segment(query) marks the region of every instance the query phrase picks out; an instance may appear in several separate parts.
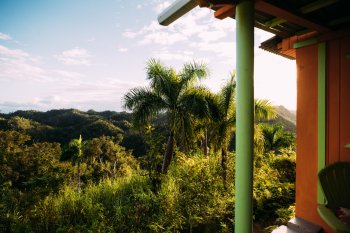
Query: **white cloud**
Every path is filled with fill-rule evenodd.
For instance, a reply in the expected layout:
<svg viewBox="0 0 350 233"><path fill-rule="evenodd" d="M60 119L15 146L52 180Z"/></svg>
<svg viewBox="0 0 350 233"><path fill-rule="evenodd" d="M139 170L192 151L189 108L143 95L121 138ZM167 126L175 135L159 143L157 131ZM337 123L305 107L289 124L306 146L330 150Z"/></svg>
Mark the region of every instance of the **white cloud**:
<svg viewBox="0 0 350 233"><path fill-rule="evenodd" d="M131 30L130 29L125 31L122 36L133 39L139 36L141 36L147 34L153 33L161 30L165 28L161 26L160 26L158 22L156 21L152 21L150 24L145 26L139 30L138 30L135 32Z"/></svg>
<svg viewBox="0 0 350 233"><path fill-rule="evenodd" d="M100 79L104 81L95 81L97 80L93 81L95 82L81 81L68 86L70 87L63 88L63 91L68 95L74 95L84 97L84 99L93 99L97 97L98 96L103 96L106 98L110 98L110 94L119 92L123 92L135 86L138 86L139 84L134 82L104 77L104 78Z"/></svg>
<svg viewBox="0 0 350 233"><path fill-rule="evenodd" d="M126 30L123 35L128 38L136 41L139 46L156 46L152 56L162 60L182 62L186 62L195 59L199 59L203 57L217 57L216 62L231 66L235 64L235 38L234 34L235 28L235 21L231 19L218 20L213 17L213 11L197 7L167 27L162 26L156 21L151 21L138 30ZM165 7L168 3L157 1L155 6L160 9ZM196 52L193 54L186 54L181 51L188 50Z"/></svg>
<svg viewBox="0 0 350 233"><path fill-rule="evenodd" d="M0 45L0 80L5 80L10 81L14 80L29 81L58 81L72 81L83 77L85 76L80 73L66 70L50 69L43 68L43 64L41 64L39 59L24 51L19 49L11 49L4 46Z"/></svg>
<svg viewBox="0 0 350 233"><path fill-rule="evenodd" d="M190 44L190 47L200 50L200 51L209 52L218 56L225 59L224 60L226 64L228 58L229 59L235 59L235 42L224 41L222 42L217 42L213 43L205 42L194 42Z"/></svg>
<svg viewBox="0 0 350 233"><path fill-rule="evenodd" d="M258 43L260 43L274 36L274 34L260 29L256 28L254 30L255 39L256 39Z"/></svg>
<svg viewBox="0 0 350 233"><path fill-rule="evenodd" d="M0 45L0 56L3 57L8 57L18 59L25 60L23 59L28 59L30 57L28 53L24 52L23 50L17 49L10 49L4 46Z"/></svg>
<svg viewBox="0 0 350 233"><path fill-rule="evenodd" d="M128 52L128 48L123 47L119 47L121 48L118 48L118 51L122 53Z"/></svg>
<svg viewBox="0 0 350 233"><path fill-rule="evenodd" d="M137 9L141 9L142 7L141 3L140 5L139 3L137 6Z"/></svg>
<svg viewBox="0 0 350 233"><path fill-rule="evenodd" d="M171 2L167 1L164 1L164 2L157 4L154 9L157 14L161 13L162 11L171 5Z"/></svg>
<svg viewBox="0 0 350 233"><path fill-rule="evenodd" d="M35 81L44 80L48 80L47 72L38 65L38 59L37 59L26 52L22 50L18 49L11 49L4 46L0 45L0 80L37 80Z"/></svg>
<svg viewBox="0 0 350 233"><path fill-rule="evenodd" d="M135 38L138 34L138 33L130 31L125 31L123 34L124 37L131 38L131 39Z"/></svg>
<svg viewBox="0 0 350 233"><path fill-rule="evenodd" d="M192 58L194 57L190 56L192 54L186 54L185 52L181 53L182 52L177 53L171 52L164 50L166 51L162 51L154 52L152 56L163 61L170 61L179 60L183 62L188 62L194 59Z"/></svg>
<svg viewBox="0 0 350 233"><path fill-rule="evenodd" d="M78 79L85 77L86 76L80 73L66 70L52 70L51 73L60 80L70 81Z"/></svg>
<svg viewBox="0 0 350 233"><path fill-rule="evenodd" d="M68 99L65 99L58 95L50 95L52 96L39 97L35 97L33 101L33 104L38 106L45 107L43 106L47 106L49 107L54 106L57 108L63 107L66 104L70 102Z"/></svg>
<svg viewBox="0 0 350 233"><path fill-rule="evenodd" d="M210 10L205 8L197 8L199 7L195 8L188 13L186 14L177 21L180 22L184 22L182 23L189 21L194 21L203 20L203 19L212 21L213 15L213 11Z"/></svg>
<svg viewBox="0 0 350 233"><path fill-rule="evenodd" d="M207 41L214 41L216 37L218 39L223 38L225 32L222 30L214 29L209 25L202 22L207 21L213 16L209 14L211 12L204 9L195 9L181 18L174 23L167 27L161 26L157 21L153 20L149 24L144 26L139 30L135 30L127 29L123 34L124 37L137 40L139 45L148 45L152 44L157 45L172 45L186 40L195 35L202 35L201 39L205 39ZM156 8L162 9L166 6L171 4L167 1L156 5ZM214 36L214 32L211 31L216 31L216 36ZM206 36L210 33L210 37Z"/></svg>
<svg viewBox="0 0 350 233"><path fill-rule="evenodd" d="M225 18L227 19L221 20L214 19L214 20L211 24L212 27L217 30L224 30L226 32L231 32L235 31L236 27L236 21L230 18Z"/></svg>
<svg viewBox="0 0 350 233"><path fill-rule="evenodd" d="M139 40L139 44L143 45L150 44L155 43L153 44L166 45L171 45L177 42L186 40L188 38L183 35L179 33L175 33L159 32L154 32L156 33L147 34L140 42Z"/></svg>
<svg viewBox="0 0 350 233"><path fill-rule="evenodd" d="M190 37L199 33L210 30L209 26L207 25L203 25L199 24L194 21L190 21L186 22L181 22L173 27L176 27L179 32L188 37Z"/></svg>
<svg viewBox="0 0 350 233"><path fill-rule="evenodd" d="M87 39L87 42L91 43L96 41L96 38L95 37L91 37Z"/></svg>
<svg viewBox="0 0 350 233"><path fill-rule="evenodd" d="M5 80L17 79L18 80L34 80L38 81L42 80L47 79L46 72L41 68L32 64L31 64L26 61L16 60L10 60L8 61L0 64L0 69L1 71L0 75L0 79Z"/></svg>
<svg viewBox="0 0 350 233"><path fill-rule="evenodd" d="M0 40L12 40L12 37L10 35L3 33L0 32Z"/></svg>
<svg viewBox="0 0 350 233"><path fill-rule="evenodd" d="M107 109L120 111L122 104L122 98L126 92L132 88L140 85L140 83L133 82L128 80L127 81L113 78L103 77L99 82L98 80L92 81L86 81L82 79L75 82L54 87L55 88L50 89L49 95L45 93L37 93L37 96L30 98L27 100L8 101L0 102L0 110L3 112L12 112L20 109L27 110L31 109L44 111L52 109L69 108L75 108L85 110L93 109L98 111Z"/></svg>
<svg viewBox="0 0 350 233"><path fill-rule="evenodd" d="M87 50L83 48L75 47L75 48L68 50L64 51L60 54L56 55L54 55L55 58L64 64L69 65L89 65L91 64L90 60L91 56Z"/></svg>
<svg viewBox="0 0 350 233"><path fill-rule="evenodd" d="M221 39L222 38L226 37L227 34L223 31L221 30L217 30L219 31L204 31L198 34L198 36L202 41L209 42L213 42Z"/></svg>

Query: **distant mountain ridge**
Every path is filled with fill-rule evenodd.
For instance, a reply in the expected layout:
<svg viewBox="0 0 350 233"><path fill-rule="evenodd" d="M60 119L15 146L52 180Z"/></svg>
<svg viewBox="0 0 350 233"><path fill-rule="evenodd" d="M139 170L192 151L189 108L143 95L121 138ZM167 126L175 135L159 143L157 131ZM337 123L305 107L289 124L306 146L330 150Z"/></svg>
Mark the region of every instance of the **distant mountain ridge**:
<svg viewBox="0 0 350 233"><path fill-rule="evenodd" d="M289 120L295 124L296 124L296 112L291 110L289 110L282 105L278 106L275 106L276 110L277 111L279 115L283 116L284 118Z"/></svg>
<svg viewBox="0 0 350 233"><path fill-rule="evenodd" d="M267 121L261 121L263 122L272 124L281 123L283 124L285 130L287 130L295 133L296 131L296 116L295 112L291 111L284 107L285 106L279 105L281 106L275 106L275 111L276 109L277 116L275 119Z"/></svg>
<svg viewBox="0 0 350 233"><path fill-rule="evenodd" d="M51 110L46 112L32 111L34 110L24 111L20 110L9 114L1 114L3 123L0 122L0 129L13 129L27 133L32 136L32 138L38 141L52 141L63 143L67 143L73 138L77 138L81 134L87 139L98 137L103 135L110 136L117 136L117 134L123 133L126 126L123 119L130 119L131 115L127 113L105 112L97 112L91 111L85 112L74 109L63 109L59 110Z"/></svg>
<svg viewBox="0 0 350 233"><path fill-rule="evenodd" d="M135 156L145 153L145 145L143 136L140 131L133 129L131 124L132 118L132 114L127 112L122 112L108 111L98 112L91 110L85 112L75 109L60 109L58 110L52 110L44 112L29 110L25 111L21 110L7 114L0 114L0 130L16 130L30 135L34 141L41 142L45 141L52 142L58 142L64 145L68 143L69 141L82 135L84 140L89 140L96 137L105 136L112 136L116 137L120 135L124 137L122 145L128 149L133 149ZM282 106L276 106L277 118L266 122L271 124L280 123L284 124L284 129L295 133L296 129L295 119L296 120L295 114ZM164 124L166 120L162 114L155 122L157 124Z"/></svg>

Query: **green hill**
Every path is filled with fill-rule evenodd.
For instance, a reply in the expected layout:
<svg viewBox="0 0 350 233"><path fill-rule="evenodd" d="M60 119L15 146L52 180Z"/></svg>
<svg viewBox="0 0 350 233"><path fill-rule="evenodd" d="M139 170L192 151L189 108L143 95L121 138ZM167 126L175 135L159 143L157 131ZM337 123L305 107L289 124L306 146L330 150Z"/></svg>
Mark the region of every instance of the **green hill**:
<svg viewBox="0 0 350 233"><path fill-rule="evenodd" d="M121 134L123 138L121 145L128 149L133 150L133 154L137 157L144 154L146 149L144 138L140 131L136 130L131 127L131 121L132 117L131 113L108 111L99 112L92 110L86 112L75 109L61 109L57 110L51 110L46 112L34 111L33 110L25 111L20 110L9 114L0 114L0 130L16 130L30 135L35 142L58 142L65 145L73 139L82 135L84 140L88 140L102 136L117 136ZM286 130L296 132L295 114L282 106L276 106L277 118L267 122L273 124L281 122ZM166 134L166 120L164 114L161 114L159 118L154 121L155 125L159 125L158 129L164 134Z"/></svg>
<svg viewBox="0 0 350 233"><path fill-rule="evenodd" d="M293 112L287 109L283 106L282 105L280 106L275 106L277 116L275 119L267 121L263 121L261 122L273 124L279 123L282 123L284 127L285 130L290 131L295 133L296 131L296 114Z"/></svg>
<svg viewBox="0 0 350 233"><path fill-rule="evenodd" d="M104 135L107 136L116 136L124 132L122 128L126 129L125 122L121 122L113 119L119 113L93 112L85 112L74 109L62 109L60 110L51 110L46 112L32 111L18 111L8 114L3 114L3 119L0 123L0 129L11 129L27 133L36 141L42 141L66 143L82 134L85 139L90 139Z"/></svg>

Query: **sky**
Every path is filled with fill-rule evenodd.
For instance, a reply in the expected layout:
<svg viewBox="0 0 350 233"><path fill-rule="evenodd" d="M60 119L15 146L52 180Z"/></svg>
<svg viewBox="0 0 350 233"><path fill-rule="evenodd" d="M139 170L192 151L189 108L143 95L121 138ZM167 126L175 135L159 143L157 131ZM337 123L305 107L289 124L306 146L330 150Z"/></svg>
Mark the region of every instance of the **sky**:
<svg viewBox="0 0 350 233"><path fill-rule="evenodd" d="M148 85L145 68L148 60L152 58L158 59L165 65L180 70L184 63L196 61L207 64L211 72L203 84L216 93L228 79L236 64L235 59L236 36L235 21L230 18L222 20L215 19L210 9L197 7L167 28L158 24L157 16L175 0L38 0L0 0L0 112L5 113L21 110L33 110L46 111L52 109L74 108L86 111L92 109L98 111L110 110L117 111L124 111L122 98L131 88ZM269 100L276 105L282 105L291 110L296 110L296 77L295 62L257 48L261 42L273 36L272 34L255 29L255 97Z"/></svg>

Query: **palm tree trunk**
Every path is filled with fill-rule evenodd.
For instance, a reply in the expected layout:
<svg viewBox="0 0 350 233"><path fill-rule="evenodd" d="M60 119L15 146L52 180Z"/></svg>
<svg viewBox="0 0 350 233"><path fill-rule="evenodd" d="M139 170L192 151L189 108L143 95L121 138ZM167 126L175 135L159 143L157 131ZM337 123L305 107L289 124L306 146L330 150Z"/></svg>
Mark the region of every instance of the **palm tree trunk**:
<svg viewBox="0 0 350 233"><path fill-rule="evenodd" d="M81 189L81 185L80 172L80 162L78 162L78 172L77 170L78 174L78 191L79 193Z"/></svg>
<svg viewBox="0 0 350 233"><path fill-rule="evenodd" d="M223 148L222 149L221 153L222 157L221 161L222 171L222 176L224 188L227 189L227 150Z"/></svg>
<svg viewBox="0 0 350 233"><path fill-rule="evenodd" d="M169 166L171 162L173 156L175 140L174 136L174 132L171 132L168 139L166 150L164 157L162 168L162 173L166 174Z"/></svg>
<svg viewBox="0 0 350 233"><path fill-rule="evenodd" d="M207 135L207 131L205 128L205 133L202 144L203 146L203 150L204 156L207 156L208 152L208 142L207 144L208 140Z"/></svg>

